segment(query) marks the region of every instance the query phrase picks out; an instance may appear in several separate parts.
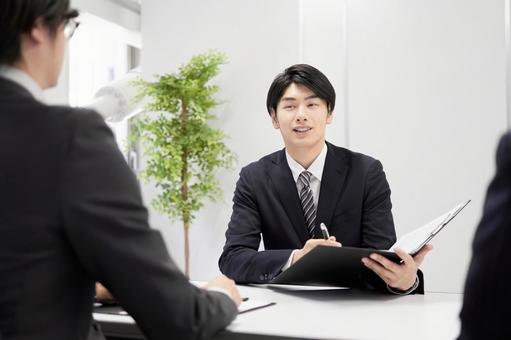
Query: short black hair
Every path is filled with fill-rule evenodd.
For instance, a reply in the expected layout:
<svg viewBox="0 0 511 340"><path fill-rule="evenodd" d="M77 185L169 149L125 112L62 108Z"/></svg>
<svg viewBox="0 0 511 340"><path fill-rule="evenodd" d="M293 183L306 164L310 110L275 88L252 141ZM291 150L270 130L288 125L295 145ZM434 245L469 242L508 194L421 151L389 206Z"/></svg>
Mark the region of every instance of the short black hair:
<svg viewBox="0 0 511 340"><path fill-rule="evenodd" d="M292 83L300 84L306 87L321 99L325 100L327 104L328 112L331 113L335 106L335 100L336 96L334 88L326 76L317 69L310 65L306 64L296 64L287 68L275 78L269 89L267 96L267 109L270 115L272 111L277 111L277 106L285 91Z"/></svg>
<svg viewBox="0 0 511 340"><path fill-rule="evenodd" d="M78 12L70 8L70 4L69 0L0 0L0 64L12 65L20 59L21 55L21 35L28 32L34 27L36 20L40 18L53 34L63 22L78 16Z"/></svg>

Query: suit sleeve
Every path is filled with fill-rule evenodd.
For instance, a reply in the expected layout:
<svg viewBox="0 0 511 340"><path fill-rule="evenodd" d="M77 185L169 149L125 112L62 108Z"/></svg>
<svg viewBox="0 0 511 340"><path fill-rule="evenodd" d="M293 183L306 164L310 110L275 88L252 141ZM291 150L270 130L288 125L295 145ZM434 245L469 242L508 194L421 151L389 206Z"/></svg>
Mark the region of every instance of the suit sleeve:
<svg viewBox="0 0 511 340"><path fill-rule="evenodd" d="M362 247L378 249L389 249L396 241L396 236L392 214L391 191L382 165L380 161L375 161L369 169L366 181L363 210L362 223L363 236L362 237ZM384 282L376 274L372 273L367 278L365 283L368 287L386 292L389 292ZM422 271L418 271L419 285L413 293L424 293L424 284Z"/></svg>
<svg viewBox="0 0 511 340"><path fill-rule="evenodd" d="M290 249L281 249L258 251L261 239L261 218L256 199L253 194L252 186L254 182L250 180L250 173L245 167L240 173L240 177L237 183L233 199L233 212L226 233L226 242L221 256L219 260L219 266L222 273L239 283L267 283L280 273L282 268L288 260L292 250Z"/></svg>
<svg viewBox="0 0 511 340"><path fill-rule="evenodd" d="M204 291L191 285L169 256L160 233L149 228L147 211L143 205L137 181L119 151L111 132L99 115L91 112L74 113L74 127L62 170L63 175L61 184L62 216L66 228L65 233L80 263L93 280L99 281L106 286L135 320L149 339L167 339L171 337L182 339L208 338L231 322L238 312L234 304L225 294Z"/></svg>
<svg viewBox="0 0 511 340"><path fill-rule="evenodd" d="M365 186L362 221L362 247L380 249L388 249L396 240L396 236L393 219L391 211L392 205L390 197L391 191L384 172L382 165L379 161L374 161L368 172Z"/></svg>
<svg viewBox="0 0 511 340"><path fill-rule="evenodd" d="M509 303L511 299L511 291L508 286L511 275L511 259L509 245L511 238L511 134L507 133L500 141L497 153L497 171L488 189L484 205L483 215L475 234L472 247L472 257L465 284L463 305L460 316L461 320L461 332L459 340L482 339L511 339L511 331L509 324Z"/></svg>

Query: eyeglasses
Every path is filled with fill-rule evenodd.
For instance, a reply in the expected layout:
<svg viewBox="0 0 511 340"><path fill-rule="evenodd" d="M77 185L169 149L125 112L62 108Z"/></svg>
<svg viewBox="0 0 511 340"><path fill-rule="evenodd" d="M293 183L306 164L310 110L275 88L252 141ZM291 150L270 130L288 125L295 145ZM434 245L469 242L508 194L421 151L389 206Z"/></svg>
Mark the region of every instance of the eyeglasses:
<svg viewBox="0 0 511 340"><path fill-rule="evenodd" d="M75 19L71 19L65 23L64 30L64 35L68 40L71 39L71 38L80 24L80 23L74 20Z"/></svg>

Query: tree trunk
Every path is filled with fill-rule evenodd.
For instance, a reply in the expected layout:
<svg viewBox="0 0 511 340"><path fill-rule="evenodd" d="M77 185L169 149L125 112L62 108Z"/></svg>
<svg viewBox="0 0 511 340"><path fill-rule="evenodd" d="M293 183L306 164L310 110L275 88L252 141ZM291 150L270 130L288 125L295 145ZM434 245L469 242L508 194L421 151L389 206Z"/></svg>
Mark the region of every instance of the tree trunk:
<svg viewBox="0 0 511 340"><path fill-rule="evenodd" d="M183 224L184 230L184 248L185 268L185 273L188 278L190 278L189 267L189 231L190 225L188 221L188 223L184 222Z"/></svg>
<svg viewBox="0 0 511 340"><path fill-rule="evenodd" d="M185 274L189 279L189 239L190 217L189 200L188 189L188 163L189 151L186 145L183 147L182 158L183 166L181 170L181 196L183 203L182 218L183 222L184 234L184 248L185 270ZM180 116L181 120L181 127L184 133L188 133L186 131L188 123L188 114L186 105L184 101L182 101L181 114Z"/></svg>

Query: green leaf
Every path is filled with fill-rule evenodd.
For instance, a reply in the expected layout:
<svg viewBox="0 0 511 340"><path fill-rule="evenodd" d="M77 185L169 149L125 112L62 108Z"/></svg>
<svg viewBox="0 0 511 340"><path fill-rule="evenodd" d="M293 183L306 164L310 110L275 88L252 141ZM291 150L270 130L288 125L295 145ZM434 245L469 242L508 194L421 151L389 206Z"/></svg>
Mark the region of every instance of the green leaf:
<svg viewBox="0 0 511 340"><path fill-rule="evenodd" d="M221 168L232 169L237 157L224 144L225 135L222 131L211 126L210 122L216 118L212 111L219 103L215 96L220 88L209 81L220 73L220 66L227 61L226 55L212 50L207 53L193 56L189 62L179 68L177 73L158 75L153 83L139 79L133 82L137 90L136 100L140 101L146 97L150 99L144 110L152 114L145 114L132 122L132 133L129 143L140 141L148 158L147 164L140 174L142 180L154 182L159 193L152 203L154 209L174 220L180 219L184 222L192 222L196 213L203 207L205 199L216 200L223 194L215 175L216 171Z"/></svg>

